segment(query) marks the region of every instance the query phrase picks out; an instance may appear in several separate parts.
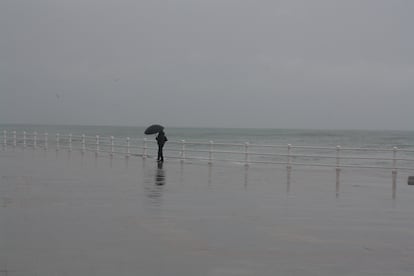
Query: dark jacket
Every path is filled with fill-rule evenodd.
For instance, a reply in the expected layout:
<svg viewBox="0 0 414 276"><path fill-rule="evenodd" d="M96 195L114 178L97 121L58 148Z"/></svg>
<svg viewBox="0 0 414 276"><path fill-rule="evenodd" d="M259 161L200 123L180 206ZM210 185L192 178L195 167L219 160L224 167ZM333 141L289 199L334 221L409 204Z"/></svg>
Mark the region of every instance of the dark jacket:
<svg viewBox="0 0 414 276"><path fill-rule="evenodd" d="M164 132L159 132L159 133L156 138L158 145L164 146L162 145L164 145L166 141L168 141L167 137L166 137Z"/></svg>

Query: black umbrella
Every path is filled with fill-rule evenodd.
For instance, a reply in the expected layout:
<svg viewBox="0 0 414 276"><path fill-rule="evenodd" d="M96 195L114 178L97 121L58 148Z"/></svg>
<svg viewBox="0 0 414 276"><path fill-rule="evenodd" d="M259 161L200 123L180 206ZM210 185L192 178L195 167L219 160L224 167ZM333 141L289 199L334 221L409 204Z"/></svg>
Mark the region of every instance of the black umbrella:
<svg viewBox="0 0 414 276"><path fill-rule="evenodd" d="M144 133L148 135L153 134L154 134L158 133L164 129L164 127L160 125L156 124L149 126L145 131Z"/></svg>

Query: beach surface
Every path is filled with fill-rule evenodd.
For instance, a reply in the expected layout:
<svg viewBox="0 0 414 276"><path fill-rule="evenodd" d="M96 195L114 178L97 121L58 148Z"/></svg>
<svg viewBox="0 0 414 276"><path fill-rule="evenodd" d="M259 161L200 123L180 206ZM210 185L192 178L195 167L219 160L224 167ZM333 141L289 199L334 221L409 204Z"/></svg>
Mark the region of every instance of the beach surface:
<svg viewBox="0 0 414 276"><path fill-rule="evenodd" d="M110 158L107 153L97 156L91 152L48 151L27 149L0 151L0 275L78 275L215 275L359 275L414 275L414 186L407 186L408 173L398 172L397 187L393 191L390 171L345 169L341 171L340 184L336 184L335 168L293 168L290 175L285 166L253 165L246 167L241 164L217 162L210 165L199 162L168 160L161 166L152 159L117 156Z"/></svg>

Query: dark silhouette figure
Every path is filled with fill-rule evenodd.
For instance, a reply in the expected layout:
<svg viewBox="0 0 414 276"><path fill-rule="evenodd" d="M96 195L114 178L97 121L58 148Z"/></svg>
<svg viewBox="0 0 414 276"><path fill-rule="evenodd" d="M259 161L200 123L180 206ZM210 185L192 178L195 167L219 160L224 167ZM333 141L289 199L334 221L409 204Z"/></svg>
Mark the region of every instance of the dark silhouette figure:
<svg viewBox="0 0 414 276"><path fill-rule="evenodd" d="M157 161L162 162L164 161L163 152L163 148L166 141L168 141L167 137L165 135L164 131L160 131L156 138L158 145L158 154Z"/></svg>

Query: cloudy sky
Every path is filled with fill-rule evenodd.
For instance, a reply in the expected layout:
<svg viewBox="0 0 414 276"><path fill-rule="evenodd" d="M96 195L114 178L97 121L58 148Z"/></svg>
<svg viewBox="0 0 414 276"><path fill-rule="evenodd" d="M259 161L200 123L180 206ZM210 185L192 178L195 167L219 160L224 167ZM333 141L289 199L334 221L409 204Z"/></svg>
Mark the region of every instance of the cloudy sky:
<svg viewBox="0 0 414 276"><path fill-rule="evenodd" d="M192 0L0 0L0 123L88 124L144 126L154 122L173 126L365 129L397 129L414 130L414 37L412 29L414 25L414 1L408 0Z"/></svg>

